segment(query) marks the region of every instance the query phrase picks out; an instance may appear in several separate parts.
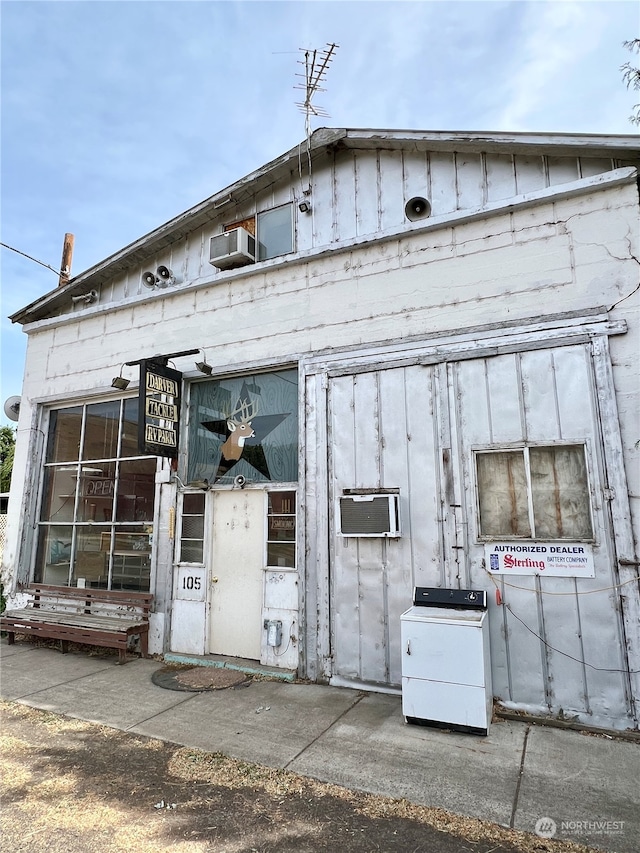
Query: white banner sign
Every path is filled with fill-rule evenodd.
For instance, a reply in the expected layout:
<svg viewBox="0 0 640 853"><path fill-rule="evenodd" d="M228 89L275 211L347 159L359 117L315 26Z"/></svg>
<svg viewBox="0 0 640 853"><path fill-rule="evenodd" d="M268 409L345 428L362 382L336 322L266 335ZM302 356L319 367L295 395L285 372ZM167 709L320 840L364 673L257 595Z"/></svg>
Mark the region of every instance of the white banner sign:
<svg viewBox="0 0 640 853"><path fill-rule="evenodd" d="M537 543L522 544L510 542L485 543L485 554L486 568L491 574L532 575L563 577L595 577L595 569L592 546L584 544Z"/></svg>

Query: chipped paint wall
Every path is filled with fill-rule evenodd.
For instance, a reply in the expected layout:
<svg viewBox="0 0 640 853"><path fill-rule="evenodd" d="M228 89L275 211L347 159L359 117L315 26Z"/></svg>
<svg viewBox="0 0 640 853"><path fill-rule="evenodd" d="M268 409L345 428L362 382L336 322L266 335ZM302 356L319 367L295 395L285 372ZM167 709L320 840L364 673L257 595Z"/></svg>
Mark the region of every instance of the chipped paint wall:
<svg viewBox="0 0 640 853"><path fill-rule="evenodd" d="M41 321L31 326L16 457L17 487L11 505L14 516L5 552L5 573L17 577L28 577L42 444L41 407L73 400L105 399L114 394L109 384L122 362L150 354L203 346L217 374L300 362L308 409L303 444L307 512L299 578L305 589L287 589L284 605L274 580L267 605L275 617L299 595L305 640L301 666L311 678L332 676L331 640L355 663L342 666L353 679L392 687L398 683L398 612L417 577L419 561L445 566L452 556L434 547L435 535L416 521L400 548L414 550L389 589L395 599L355 621L331 616L329 576L336 558L320 547L333 510L318 488L332 436L350 404L334 382L332 420L326 414L327 372L339 353L344 377L355 377L366 360L368 373L389 366L421 376L430 373L419 409L402 409L416 426L403 425L397 442L384 430L389 477L394 469L403 476L403 512L411 514L430 497L422 493L429 478L407 478L407 437L439 436L434 375L443 368L414 367L423 357L444 365L451 349L482 340L485 348L520 333L520 349L544 350L577 316L604 315L619 331L627 323L626 335L584 331L598 348L596 377L584 380L614 393L593 396L594 442L600 429L607 434L608 458L598 463L602 482L613 466L619 495L601 512L610 514L612 557L634 560L640 535L637 358L639 329L637 190L630 170L598 175L612 164L563 159L487 156L403 155L398 152L342 152L317 165L312 214L297 222L300 254L225 273L215 273L204 257L212 227L189 235L152 263L167 263L183 278L174 288L140 295L140 267L102 293L100 303L68 316ZM636 591L610 645L618 668L627 651L637 663L640 653ZM529 688L517 692L498 629L494 630L496 685L510 701L537 707L539 696ZM603 720L610 701L612 721L633 722L630 690L640 696L637 683L601 689L592 703ZM405 197L424 193L433 201L432 218L405 228ZM170 610L171 566L167 556L155 572L163 614ZM298 188L289 183L271 191L267 203L274 204L295 196ZM576 708L584 688L577 675L567 682ZM429 450L435 486L438 474L440 437ZM371 645L375 623L384 625L387 647ZM381 381L391 402L399 387L389 372ZM356 652L360 645L372 656L373 677ZM249 213L263 198L234 210L230 220ZM163 484L163 507L176 500L170 484ZM188 380L197 376L191 362L178 364ZM524 191L533 195L501 207L501 201ZM367 596L379 594L375 574L370 574ZM528 639L512 621L515 644ZM467 568L469 582L482 583L480 575ZM547 187L554 181L574 181L552 191ZM611 600L598 617L609 622ZM457 576L445 573L438 581L453 583ZM537 322L546 324L544 331L528 332ZM461 435L473 414L462 417ZM568 701L566 690L552 707ZM385 239L366 238L383 230Z"/></svg>
<svg viewBox="0 0 640 853"><path fill-rule="evenodd" d="M311 181L292 172L263 191L252 193L250 186L242 195L242 202L222 206L207 225L168 243L159 253L99 287L101 304L149 295L141 280L144 272L165 265L175 272L177 288L185 284L224 280L229 274L218 270L209 263L209 240L229 225L290 201L293 205L296 252L316 251L329 246L406 227L405 204L415 196L429 199L432 219L458 212L476 210L528 193L533 193L608 172L623 162L609 158L547 156L543 154L457 153L381 149L377 150L332 150L314 162ZM310 199L311 213L300 213L297 204L303 197ZM312 186L311 196L303 195L308 186ZM75 305L74 312L80 314L83 307Z"/></svg>

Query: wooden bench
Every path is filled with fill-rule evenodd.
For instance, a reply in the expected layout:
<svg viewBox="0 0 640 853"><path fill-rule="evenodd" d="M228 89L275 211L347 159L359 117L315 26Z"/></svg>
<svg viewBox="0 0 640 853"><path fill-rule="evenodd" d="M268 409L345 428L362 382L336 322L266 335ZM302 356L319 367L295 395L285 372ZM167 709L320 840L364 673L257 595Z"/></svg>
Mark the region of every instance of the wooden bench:
<svg viewBox="0 0 640 853"><path fill-rule="evenodd" d="M149 593L31 584L24 591L32 597L25 608L7 611L0 616L0 629L7 632L9 645L15 643L15 633L60 640L62 653L66 653L68 641L85 644L119 649L119 664L125 664L129 637L138 636L140 640L140 649L143 657L148 657L149 614L154 596Z"/></svg>

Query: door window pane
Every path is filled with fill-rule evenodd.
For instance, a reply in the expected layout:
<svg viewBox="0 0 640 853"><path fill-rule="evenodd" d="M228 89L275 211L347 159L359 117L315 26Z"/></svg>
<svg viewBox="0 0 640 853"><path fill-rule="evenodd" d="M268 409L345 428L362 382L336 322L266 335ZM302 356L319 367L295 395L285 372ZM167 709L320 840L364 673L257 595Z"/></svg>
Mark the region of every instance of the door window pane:
<svg viewBox="0 0 640 853"><path fill-rule="evenodd" d="M478 484L481 535L495 538L518 537L531 537L531 530L528 513L526 475L523 452L518 452L480 453L476 456Z"/></svg>
<svg viewBox="0 0 640 853"><path fill-rule="evenodd" d="M268 502L267 547L267 566L272 567L278 567L295 568L296 562L296 523L295 492L291 491L284 492L270 492Z"/></svg>
<svg viewBox="0 0 640 853"><path fill-rule="evenodd" d="M592 529L589 493L584 448L580 446L561 446L563 447L531 448L529 452L535 528L537 537L543 539L573 539L592 538Z"/></svg>
<svg viewBox="0 0 640 853"><path fill-rule="evenodd" d="M195 563L203 563L204 545L204 523L205 497L204 493L183 494L180 540L180 562Z"/></svg>

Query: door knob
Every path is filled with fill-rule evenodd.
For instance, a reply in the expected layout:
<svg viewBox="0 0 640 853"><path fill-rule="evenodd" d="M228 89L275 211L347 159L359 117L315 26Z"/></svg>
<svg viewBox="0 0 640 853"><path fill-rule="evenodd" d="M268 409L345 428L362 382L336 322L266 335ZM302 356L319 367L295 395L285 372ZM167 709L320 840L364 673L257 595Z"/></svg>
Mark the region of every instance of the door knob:
<svg viewBox="0 0 640 853"><path fill-rule="evenodd" d="M219 577L215 576L211 578L211 583L213 584L218 583L218 578Z"/></svg>

